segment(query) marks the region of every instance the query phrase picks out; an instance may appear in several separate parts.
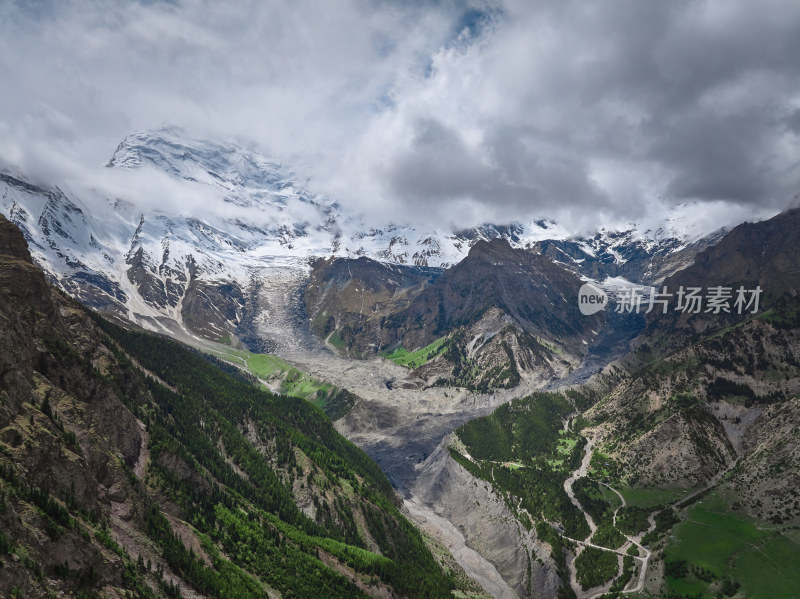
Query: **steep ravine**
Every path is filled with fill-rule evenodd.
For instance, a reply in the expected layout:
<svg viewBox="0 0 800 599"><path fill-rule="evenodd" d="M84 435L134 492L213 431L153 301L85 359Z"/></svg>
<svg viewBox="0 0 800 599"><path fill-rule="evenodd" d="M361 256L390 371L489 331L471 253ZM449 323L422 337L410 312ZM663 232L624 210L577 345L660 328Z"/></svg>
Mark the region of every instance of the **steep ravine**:
<svg viewBox="0 0 800 599"><path fill-rule="evenodd" d="M436 523L435 517L442 518L452 526L448 546L453 551L464 551L464 546L479 553L482 560L470 573L495 597L504 598L536 596L546 598L555 597L560 582L549 554L549 550L517 521L502 499L495 494L488 483L478 480L451 458L447 448L452 438L448 434L419 469L417 478L405 505L422 526L419 514Z"/></svg>

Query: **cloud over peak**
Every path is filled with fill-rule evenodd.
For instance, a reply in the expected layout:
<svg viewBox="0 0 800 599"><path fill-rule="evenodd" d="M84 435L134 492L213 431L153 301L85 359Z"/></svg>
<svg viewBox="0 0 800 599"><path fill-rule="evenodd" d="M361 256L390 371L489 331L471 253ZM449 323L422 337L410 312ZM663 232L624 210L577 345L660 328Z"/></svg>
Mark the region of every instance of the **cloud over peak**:
<svg viewBox="0 0 800 599"><path fill-rule="evenodd" d="M403 3L381 0L216 3L200 0L169 2L10 2L0 6L0 74L8 91L0 96L0 162L40 178L90 177L129 131L172 123L203 137L250 140L276 156L295 156L310 168L316 188L362 210L374 220L434 221L458 226L548 216L570 225L649 218L673 203L696 204L698 212L724 202L754 216L784 206L800 189L800 83L795 62L800 53L800 5L792 1L696 0L666 3L613 0L599 4L574 1L448 1Z"/></svg>

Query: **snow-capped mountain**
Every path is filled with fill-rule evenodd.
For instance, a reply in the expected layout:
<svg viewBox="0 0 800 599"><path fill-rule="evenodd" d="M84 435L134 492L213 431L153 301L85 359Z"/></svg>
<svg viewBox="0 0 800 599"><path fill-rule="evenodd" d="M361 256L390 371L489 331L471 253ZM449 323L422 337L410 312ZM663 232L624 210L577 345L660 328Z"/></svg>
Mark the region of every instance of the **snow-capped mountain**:
<svg viewBox="0 0 800 599"><path fill-rule="evenodd" d="M0 174L0 210L25 233L35 259L60 286L86 304L153 329L216 338L277 335L294 288L302 284L310 259L319 256L364 257L396 264L445 268L461 261L478 240L506 238L512 246L543 253L585 277L623 276L631 280L649 282L665 277L710 242L660 231L652 234L634 228L621 232L600 232L591 238L573 238L555 222L543 220L505 226L488 225L458 232L390 224L381 228L365 228L358 215L336 200L308 192L308 181L287 167L249 148L195 139L172 127L156 131L132 133L120 144L106 166L124 174L132 184L124 198L100 191L74 193L32 185L19 176ZM191 206L197 197L204 197L202 214ZM162 186L136 185L155 178Z"/></svg>

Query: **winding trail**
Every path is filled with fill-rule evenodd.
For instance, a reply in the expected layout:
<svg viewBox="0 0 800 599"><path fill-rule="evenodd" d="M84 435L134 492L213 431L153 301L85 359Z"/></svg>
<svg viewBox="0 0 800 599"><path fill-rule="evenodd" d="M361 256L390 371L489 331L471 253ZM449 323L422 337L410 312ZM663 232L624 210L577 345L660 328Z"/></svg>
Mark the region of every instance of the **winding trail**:
<svg viewBox="0 0 800 599"><path fill-rule="evenodd" d="M633 537L625 535L632 545L636 546L640 553L640 557L634 557L635 561L637 559L641 561L641 568L637 584L632 588L621 591L621 593L633 593L641 591L643 589L651 554L650 550L641 545L641 541L642 535L647 533L655 527L655 511L648 516L649 527L645 532ZM617 515L619 510L627 506L627 502L621 493L606 483L598 481L597 482L610 490L620 498L621 504L613 513L612 523L616 528ZM630 546L626 544L623 549Z"/></svg>
<svg viewBox="0 0 800 599"><path fill-rule="evenodd" d="M636 593L643 590L646 579L648 567L652 552L641 544L641 539L648 533L655 529L655 514L664 509L671 509L683 504L687 505L699 496L710 491L719 484L720 479L737 465L741 456L738 456L728 468L719 472L709 480L708 484L684 497L664 506L658 506L648 515L648 527L644 532L632 536L623 534L628 541L618 549L612 549L596 545L590 542L564 537L583 547L594 547L623 557L627 555L627 550L631 545L636 546L639 551L639 557L633 556L634 560L638 560L641 564L636 585L631 587L629 582L626 589L618 592L622 594ZM587 475L594 442L588 438L584 454L580 467L564 482L564 488L573 504L584 514L593 535L597 528L591 516L583 507L575 496L572 486L576 480ZM607 593L613 581L607 583L593 592L583 592L577 581L575 568L573 566L570 570L571 585L580 599L594 599ZM628 506L624 496L616 489L603 481L594 481L604 486L617 495L621 501L621 505L614 511L612 522L616 528L618 510ZM581 548L576 554L580 554Z"/></svg>
<svg viewBox="0 0 800 599"><path fill-rule="evenodd" d="M611 549L586 541L564 537L582 547L592 547L624 557L628 555L626 550L632 545L638 548L639 556L630 556L640 562L638 579L634 587L630 587L630 581L625 589L620 594L638 593L643 589L646 578L651 552L643 547L637 537L624 535L627 540L619 549ZM584 454L581 464L564 483L564 489L572 502L584 515L591 530L590 539L598 528L591 516L583 507L575 496L573 489L573 485L576 480L587 475L593 447L593 442L590 438L586 445ZM613 580L600 587L594 592L584 592L578 583L576 569L571 566L570 571L570 582L573 589L581 599L593 599L601 596L608 592ZM616 526L617 512L627 505L625 498L616 489L605 483L597 481L615 493L621 499L621 505L614 511L612 522ZM655 527L654 513L647 519L650 524L648 531ZM582 549L575 554L579 555Z"/></svg>
<svg viewBox="0 0 800 599"><path fill-rule="evenodd" d="M580 503L574 495L573 486L574 482L579 478L586 477L587 475L589 463L591 459L593 445L593 441L589 440L586 445L584 455L580 465L564 483L564 489L572 502L585 516L590 528L592 535L596 531L597 527L590 514L584 510Z"/></svg>

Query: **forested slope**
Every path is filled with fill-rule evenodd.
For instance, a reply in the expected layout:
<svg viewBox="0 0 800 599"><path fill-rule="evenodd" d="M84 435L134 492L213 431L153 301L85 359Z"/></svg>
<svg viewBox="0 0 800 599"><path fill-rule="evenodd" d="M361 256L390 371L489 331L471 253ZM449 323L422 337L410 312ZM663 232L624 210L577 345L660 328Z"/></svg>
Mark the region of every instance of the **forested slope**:
<svg viewBox="0 0 800 599"><path fill-rule="evenodd" d="M117 327L91 314L49 286L31 261L21 234L3 218L0 222L0 550L0 592L13 596L46 597L63 592L74 596L353 597L370 595L428 597L448 597L454 581L437 563L416 529L400 514L391 485L375 463L335 431L324 413L303 400L273 395L170 340Z"/></svg>

